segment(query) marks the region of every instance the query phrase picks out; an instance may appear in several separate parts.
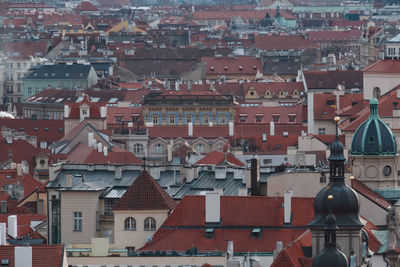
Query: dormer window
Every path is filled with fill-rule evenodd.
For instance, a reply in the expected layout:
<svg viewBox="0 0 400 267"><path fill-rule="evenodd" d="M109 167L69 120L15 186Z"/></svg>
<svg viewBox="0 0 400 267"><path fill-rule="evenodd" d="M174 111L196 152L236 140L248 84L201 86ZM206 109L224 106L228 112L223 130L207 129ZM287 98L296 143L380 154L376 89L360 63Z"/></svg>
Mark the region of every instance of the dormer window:
<svg viewBox="0 0 400 267"><path fill-rule="evenodd" d="M272 115L273 119L273 122L279 122L280 116L279 114L274 114Z"/></svg>
<svg viewBox="0 0 400 267"><path fill-rule="evenodd" d="M209 239L214 237L214 228L208 228L206 229L205 230L205 238L208 238Z"/></svg>
<svg viewBox="0 0 400 267"><path fill-rule="evenodd" d="M226 66L224 66L224 70L228 70L228 67Z"/></svg>
<svg viewBox="0 0 400 267"><path fill-rule="evenodd" d="M251 237L254 238L261 238L262 230L261 228L254 228L253 230L252 228Z"/></svg>
<svg viewBox="0 0 400 267"><path fill-rule="evenodd" d="M290 123L294 123L296 118L296 115L294 114L289 114L288 117L288 122Z"/></svg>
<svg viewBox="0 0 400 267"><path fill-rule="evenodd" d="M212 70L213 72L214 68L213 65L212 67L211 65L210 70Z"/></svg>
<svg viewBox="0 0 400 267"><path fill-rule="evenodd" d="M243 67L241 66L237 67L240 69L238 70L243 70Z"/></svg>

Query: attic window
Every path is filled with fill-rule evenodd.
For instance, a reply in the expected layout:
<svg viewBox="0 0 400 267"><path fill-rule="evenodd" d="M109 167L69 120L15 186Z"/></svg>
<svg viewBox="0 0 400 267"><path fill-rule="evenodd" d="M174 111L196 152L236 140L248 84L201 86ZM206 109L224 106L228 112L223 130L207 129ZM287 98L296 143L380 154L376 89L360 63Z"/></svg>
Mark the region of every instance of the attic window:
<svg viewBox="0 0 400 267"><path fill-rule="evenodd" d="M224 70L228 70L228 67L226 66L224 66Z"/></svg>
<svg viewBox="0 0 400 267"><path fill-rule="evenodd" d="M212 67L211 65L210 70L212 70L213 72L214 68L213 65Z"/></svg>
<svg viewBox="0 0 400 267"><path fill-rule="evenodd" d="M213 238L214 236L214 228L207 228L205 231L205 238Z"/></svg>
<svg viewBox="0 0 400 267"><path fill-rule="evenodd" d="M238 67L240 71L241 70L244 68L241 66Z"/></svg>
<svg viewBox="0 0 400 267"><path fill-rule="evenodd" d="M4 266L10 265L9 264L9 259L2 259L1 261L1 265Z"/></svg>
<svg viewBox="0 0 400 267"><path fill-rule="evenodd" d="M37 127L35 127L34 130L37 131L40 129Z"/></svg>
<svg viewBox="0 0 400 267"><path fill-rule="evenodd" d="M65 76L68 77L69 77L69 73L66 73Z"/></svg>
<svg viewBox="0 0 400 267"><path fill-rule="evenodd" d="M252 228L251 237L254 238L261 238L262 229L260 228L254 228L253 230Z"/></svg>
<svg viewBox="0 0 400 267"><path fill-rule="evenodd" d="M253 65L253 69L256 70L257 69L256 65Z"/></svg>
<svg viewBox="0 0 400 267"><path fill-rule="evenodd" d="M333 100L327 100L327 105L335 105L335 101Z"/></svg>
<svg viewBox="0 0 400 267"><path fill-rule="evenodd" d="M49 128L45 128L45 131L49 131Z"/></svg>

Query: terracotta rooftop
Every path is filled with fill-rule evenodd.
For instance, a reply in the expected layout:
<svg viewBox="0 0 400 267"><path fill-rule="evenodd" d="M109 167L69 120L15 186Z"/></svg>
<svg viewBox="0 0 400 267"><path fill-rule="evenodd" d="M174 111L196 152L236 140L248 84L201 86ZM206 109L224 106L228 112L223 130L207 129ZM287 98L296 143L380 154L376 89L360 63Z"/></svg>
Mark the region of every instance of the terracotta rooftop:
<svg viewBox="0 0 400 267"><path fill-rule="evenodd" d="M32 267L63 267L63 260L64 250L62 245L32 245ZM0 259L9 259L9 266L15 266L15 246L0 246Z"/></svg>
<svg viewBox="0 0 400 267"><path fill-rule="evenodd" d="M380 195L368 187L358 180L357 179L353 179L352 181L351 179L351 185L353 189L357 192L370 200L379 206L388 211L392 205L392 204Z"/></svg>
<svg viewBox="0 0 400 267"><path fill-rule="evenodd" d="M175 208L177 204L154 179L145 169L136 179L118 202L114 206L113 210L171 210Z"/></svg>
<svg viewBox="0 0 400 267"><path fill-rule="evenodd" d="M218 151L212 151L212 152L208 154L204 157L198 161L197 160L196 164L203 165L219 165L227 161L228 164L239 166L244 166L244 163L237 159L234 155L230 153L226 153Z"/></svg>
<svg viewBox="0 0 400 267"><path fill-rule="evenodd" d="M381 73L400 73L400 60L385 59L377 62L363 69L362 71L368 73L368 72L372 73L376 72Z"/></svg>

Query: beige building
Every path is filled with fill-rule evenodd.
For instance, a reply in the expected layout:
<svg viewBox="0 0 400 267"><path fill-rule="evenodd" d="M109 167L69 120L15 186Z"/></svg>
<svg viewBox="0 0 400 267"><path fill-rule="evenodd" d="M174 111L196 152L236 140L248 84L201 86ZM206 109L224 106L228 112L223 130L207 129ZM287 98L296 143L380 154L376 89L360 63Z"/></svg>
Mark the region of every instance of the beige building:
<svg viewBox="0 0 400 267"><path fill-rule="evenodd" d="M116 204L113 209L115 220L114 225L115 245L119 248L126 248L131 253L142 246L147 242L151 241L152 237L155 232L167 218L169 214L175 207L177 203L172 199L150 175L145 169Z"/></svg>

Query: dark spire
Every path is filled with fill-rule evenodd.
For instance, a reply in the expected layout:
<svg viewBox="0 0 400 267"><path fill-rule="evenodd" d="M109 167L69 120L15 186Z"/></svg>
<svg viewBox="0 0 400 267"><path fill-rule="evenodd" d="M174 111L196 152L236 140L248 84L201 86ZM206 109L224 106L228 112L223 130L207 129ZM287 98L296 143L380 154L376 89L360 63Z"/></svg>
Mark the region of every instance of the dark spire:
<svg viewBox="0 0 400 267"><path fill-rule="evenodd" d="M146 158L144 155L143 160L143 171L146 171Z"/></svg>
<svg viewBox="0 0 400 267"><path fill-rule="evenodd" d="M336 116L334 120L336 124L336 135L335 140L331 146L330 151L330 155L328 159L330 163L330 177L334 179L343 179L344 181L344 163L346 159L344 156L343 151L344 149L342 144L339 140L338 133L338 123L340 120L340 118Z"/></svg>
<svg viewBox="0 0 400 267"><path fill-rule="evenodd" d="M312 264L313 267L347 267L348 265L347 257L337 248L336 241L336 231L338 228L336 224L336 217L332 213L331 207L328 214L325 219L324 232L325 230L325 246L323 250L314 257ZM333 195L328 196L329 205L332 206Z"/></svg>

